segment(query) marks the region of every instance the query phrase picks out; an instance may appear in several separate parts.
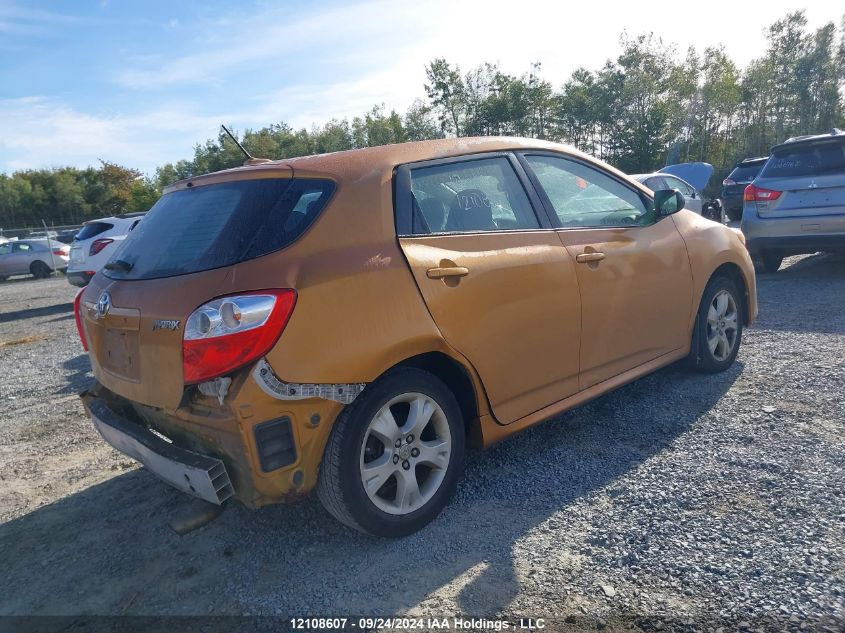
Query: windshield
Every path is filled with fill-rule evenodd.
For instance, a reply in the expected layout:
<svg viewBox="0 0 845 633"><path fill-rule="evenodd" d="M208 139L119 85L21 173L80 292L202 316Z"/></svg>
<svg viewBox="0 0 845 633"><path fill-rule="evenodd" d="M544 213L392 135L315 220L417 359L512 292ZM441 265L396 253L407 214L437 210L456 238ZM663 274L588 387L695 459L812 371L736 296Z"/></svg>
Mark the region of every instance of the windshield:
<svg viewBox="0 0 845 633"><path fill-rule="evenodd" d="M197 272L231 265L276 251L294 242L310 225L325 206L334 190L333 181L314 179L276 179L233 181L179 190L165 195L158 201L126 239L106 266L105 274L111 278L132 280L167 277Z"/></svg>

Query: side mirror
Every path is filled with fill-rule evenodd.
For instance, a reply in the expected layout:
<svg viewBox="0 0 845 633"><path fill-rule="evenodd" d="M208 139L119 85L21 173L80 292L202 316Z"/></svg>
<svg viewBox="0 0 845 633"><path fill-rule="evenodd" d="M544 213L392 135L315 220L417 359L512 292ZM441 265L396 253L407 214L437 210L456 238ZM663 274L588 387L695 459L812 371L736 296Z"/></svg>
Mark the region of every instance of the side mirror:
<svg viewBox="0 0 845 633"><path fill-rule="evenodd" d="M685 207L685 197L677 190L657 190L654 195L654 206L659 216L667 216L675 213L681 210Z"/></svg>

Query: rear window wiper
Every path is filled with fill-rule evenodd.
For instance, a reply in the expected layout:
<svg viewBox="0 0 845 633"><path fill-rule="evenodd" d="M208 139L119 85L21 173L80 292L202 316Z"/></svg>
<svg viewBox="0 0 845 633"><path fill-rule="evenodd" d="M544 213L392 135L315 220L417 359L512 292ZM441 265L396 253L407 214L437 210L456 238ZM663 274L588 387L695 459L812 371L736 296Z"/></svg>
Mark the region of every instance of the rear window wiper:
<svg viewBox="0 0 845 633"><path fill-rule="evenodd" d="M118 270L127 273L132 270L133 264L127 262L119 259L105 264L104 268L108 270Z"/></svg>

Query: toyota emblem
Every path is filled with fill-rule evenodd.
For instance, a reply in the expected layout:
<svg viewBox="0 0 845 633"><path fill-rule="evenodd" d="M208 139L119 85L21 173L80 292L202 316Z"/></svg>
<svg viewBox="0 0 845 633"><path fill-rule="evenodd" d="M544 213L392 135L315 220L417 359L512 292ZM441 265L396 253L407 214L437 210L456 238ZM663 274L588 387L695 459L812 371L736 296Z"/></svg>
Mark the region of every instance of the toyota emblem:
<svg viewBox="0 0 845 633"><path fill-rule="evenodd" d="M100 297L96 305L96 314L97 318L102 318L106 316L109 312L111 308L111 298L108 292L104 292Z"/></svg>

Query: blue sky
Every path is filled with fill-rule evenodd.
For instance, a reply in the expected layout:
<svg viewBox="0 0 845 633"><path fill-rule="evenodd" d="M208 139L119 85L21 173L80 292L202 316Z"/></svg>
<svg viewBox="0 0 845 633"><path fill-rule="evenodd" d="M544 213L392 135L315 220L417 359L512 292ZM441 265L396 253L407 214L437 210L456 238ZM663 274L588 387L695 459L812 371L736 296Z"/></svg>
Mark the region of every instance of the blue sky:
<svg viewBox="0 0 845 633"><path fill-rule="evenodd" d="M682 49L722 43L741 65L763 52L762 28L796 6L788 0L769 0L764 11L761 4L711 1L700 15L690 13L689 4L602 2L575 5L550 1L445 0L329 2L178 0L79 0L64 2L0 0L0 173L31 167L96 164L101 158L152 172L158 164L191 157L193 145L215 135L221 121L240 129L284 121L297 127L357 115L378 102L403 112L416 97L423 97L424 64L441 55L467 69L485 61L498 61L506 71L521 74L537 58L543 62L544 76L558 88L578 65L593 68L617 54L619 33L624 29L633 34L652 31ZM817 1L806 4L811 27L840 17L833 2Z"/></svg>

